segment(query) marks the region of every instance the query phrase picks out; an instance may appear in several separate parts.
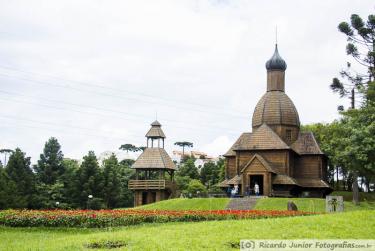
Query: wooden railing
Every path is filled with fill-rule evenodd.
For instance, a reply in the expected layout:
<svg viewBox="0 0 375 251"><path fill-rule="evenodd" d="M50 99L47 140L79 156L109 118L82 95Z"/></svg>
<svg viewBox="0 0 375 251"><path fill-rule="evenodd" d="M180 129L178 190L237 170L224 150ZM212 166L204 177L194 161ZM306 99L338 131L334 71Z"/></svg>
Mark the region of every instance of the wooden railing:
<svg viewBox="0 0 375 251"><path fill-rule="evenodd" d="M134 190L140 190L159 189L165 189L169 188L171 189L174 187L175 183L171 181L165 180L129 180L128 187L129 189Z"/></svg>

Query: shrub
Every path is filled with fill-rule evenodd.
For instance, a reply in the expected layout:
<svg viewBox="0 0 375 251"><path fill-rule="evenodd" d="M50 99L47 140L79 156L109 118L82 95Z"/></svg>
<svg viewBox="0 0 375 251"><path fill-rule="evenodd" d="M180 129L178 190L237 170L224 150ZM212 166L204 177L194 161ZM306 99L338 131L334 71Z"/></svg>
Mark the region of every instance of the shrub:
<svg viewBox="0 0 375 251"><path fill-rule="evenodd" d="M187 192L193 196L191 197L202 197L207 196L207 191L206 187L198 180L194 179L190 181L187 190Z"/></svg>

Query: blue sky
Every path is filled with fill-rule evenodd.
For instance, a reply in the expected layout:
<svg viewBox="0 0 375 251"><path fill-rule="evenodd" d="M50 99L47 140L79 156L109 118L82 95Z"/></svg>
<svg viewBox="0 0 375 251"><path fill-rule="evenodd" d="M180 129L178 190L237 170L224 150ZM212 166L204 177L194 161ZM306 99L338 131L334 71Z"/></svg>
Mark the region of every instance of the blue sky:
<svg viewBox="0 0 375 251"><path fill-rule="evenodd" d="M265 92L266 82L265 62L273 55L275 40L275 27L278 27L279 52L289 65L286 74L286 92L295 103L302 123L328 122L338 117L336 107L340 104L349 105L348 100L341 100L329 90L329 84L349 59L345 54L345 37L337 31L337 24L348 19L353 12L365 17L374 11L374 5L372 1L193 1L30 1L0 1L0 125L1 129L0 148L21 148L36 162L46 140L52 136L57 137L62 146L65 157L80 158L91 149L99 154L104 151L116 151L122 143L145 144L144 135L157 115L167 136L167 150L174 150L173 142L185 140L194 142L194 149L205 151L213 155L223 154L243 131L251 131L251 117L256 103Z"/></svg>

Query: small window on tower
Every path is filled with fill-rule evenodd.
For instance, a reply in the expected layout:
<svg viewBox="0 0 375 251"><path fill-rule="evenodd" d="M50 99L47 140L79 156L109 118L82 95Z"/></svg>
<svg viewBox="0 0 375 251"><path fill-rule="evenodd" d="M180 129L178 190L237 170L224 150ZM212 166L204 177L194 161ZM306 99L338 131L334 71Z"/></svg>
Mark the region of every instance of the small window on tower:
<svg viewBox="0 0 375 251"><path fill-rule="evenodd" d="M287 141L291 141L292 131L288 129L286 131L286 139Z"/></svg>

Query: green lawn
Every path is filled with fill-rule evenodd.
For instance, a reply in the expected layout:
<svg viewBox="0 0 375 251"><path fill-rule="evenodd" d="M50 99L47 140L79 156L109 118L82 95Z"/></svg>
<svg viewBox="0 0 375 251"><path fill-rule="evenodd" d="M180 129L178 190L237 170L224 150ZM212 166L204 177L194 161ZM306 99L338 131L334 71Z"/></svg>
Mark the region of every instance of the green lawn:
<svg viewBox="0 0 375 251"><path fill-rule="evenodd" d="M325 199L309 198L263 198L258 200L256 205L254 209L265 210L287 210L287 201L293 201L297 205L298 209L302 211L317 212L325 212ZM361 202L359 206L355 206L352 202L344 201L344 211L364 210L375 209L375 201L370 202L366 201L367 202Z"/></svg>
<svg viewBox="0 0 375 251"><path fill-rule="evenodd" d="M285 218L209 222L187 223L147 224L136 226L107 229L58 229L36 228L18 228L0 227L0 250L18 251L29 250L90 250L85 247L88 243L106 241L123 241L128 247L113 250L230 250L231 243L236 244L242 239L321 239L373 239L375 235L375 211L356 211L343 213Z"/></svg>
<svg viewBox="0 0 375 251"><path fill-rule="evenodd" d="M375 193L373 192L369 193L361 192L360 191L359 196L360 201L375 201ZM336 195L343 196L344 200L347 201L352 201L353 195L353 193L352 192L344 191L335 191L330 195Z"/></svg>
<svg viewBox="0 0 375 251"><path fill-rule="evenodd" d="M152 210L156 209L163 210L220 210L225 208L229 201L229 198L205 198L183 199L178 198L178 199L165 200L160 202L154 203L139 207L136 209L143 209ZM262 198L258 200L256 205L254 209L265 210L287 210L287 202L290 200L294 202L297 206L299 210L303 211L316 212L325 212L325 199L311 198ZM344 201L344 211L375 209L375 201L362 201L359 206L354 206L351 201Z"/></svg>
<svg viewBox="0 0 375 251"><path fill-rule="evenodd" d="M180 198L176 199L166 200L138 207L137 209L143 209L152 210L156 209L165 210L220 210L225 209L226 205L228 204L229 200L228 198L197 198L187 199Z"/></svg>

